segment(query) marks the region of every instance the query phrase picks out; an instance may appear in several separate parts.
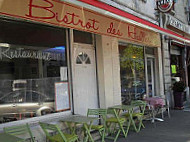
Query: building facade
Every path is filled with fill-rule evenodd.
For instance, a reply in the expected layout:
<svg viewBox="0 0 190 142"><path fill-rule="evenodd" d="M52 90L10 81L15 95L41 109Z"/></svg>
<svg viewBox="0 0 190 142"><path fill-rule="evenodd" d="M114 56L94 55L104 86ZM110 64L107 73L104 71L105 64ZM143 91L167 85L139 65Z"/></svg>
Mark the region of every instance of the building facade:
<svg viewBox="0 0 190 142"><path fill-rule="evenodd" d="M139 0L129 1L111 0L109 1L101 0L101 2L107 3L119 9L123 10L127 12L132 13L136 16L140 17L165 29L168 29L184 37L190 38L189 37L189 2L188 0L184 1L173 1L173 5L170 11L166 12L162 12L158 9L156 1L149 1ZM163 76L162 75L160 76L161 82L159 83L163 83L161 78L163 77L164 90L164 94L170 101L172 108L174 104L173 99L173 98L172 89L171 91L172 86L175 81L183 81L186 85L188 88L189 84L188 74L189 70L188 71L189 59L188 60L189 53L188 44L184 44L186 43L182 40L179 40L174 37L168 36L164 35L166 34L161 34L161 51L162 49L160 56L162 56ZM189 97L189 93L188 89L187 87L186 94L186 99L190 98ZM155 95L162 96L162 90L161 93ZM147 89L147 94L149 94L148 91L148 86ZM150 76L147 73L146 76ZM159 82L157 79L156 80Z"/></svg>
<svg viewBox="0 0 190 142"><path fill-rule="evenodd" d="M182 40L178 40L174 38L167 36L162 36L163 53L163 57L164 75L165 92L168 96L166 97L170 98L170 100L173 107L174 105L173 98L173 94L167 92L171 92L171 87L175 81L183 81L186 85L187 86L186 93L186 99L184 100L189 100L188 70L187 64L188 60L188 54L187 50L189 50L188 48L188 44L187 44ZM168 29L177 33L185 37L189 38L189 17L188 19L189 13L189 2L190 1L187 0L183 1L175 1L175 3L171 11L167 13L160 13L160 24L163 28Z"/></svg>
<svg viewBox="0 0 190 142"><path fill-rule="evenodd" d="M131 61L131 59L126 59L129 57L122 55L124 54L128 55L131 54L130 48L131 47L123 46L122 47L123 41L119 41L119 47L125 49L125 50L120 49L120 70L121 86L121 90L123 101L127 101L128 99L129 103L131 99L135 99L142 95L143 94L145 94L150 97L157 96L164 96L163 76L162 65L162 54L161 45L160 48L155 48L141 44L139 45L143 51L144 49L142 56L135 57L135 53L134 54ZM155 10L156 6L156 2L154 1L149 1L137 0L131 1L125 0L127 1L115 0L110 0L108 1L102 0L100 1L129 13L133 13L132 14L156 25L159 25L159 20ZM134 49L134 52L138 52L138 47L132 46L131 48ZM134 69L130 70L131 65L129 64L134 64ZM142 63L139 63L141 59ZM128 66L124 65L128 63ZM128 97L124 98L123 97L127 96ZM122 60L128 60L124 61Z"/></svg>
<svg viewBox="0 0 190 142"><path fill-rule="evenodd" d="M145 94L150 97L157 96L165 96L164 87L166 88L166 60L163 62L162 58L165 50L165 46L162 47L163 38L160 37L158 15L155 12L156 3L150 0L148 1L141 0L137 1L102 1L48 0L5 0L2 4L0 10L0 69L0 81L1 85L0 94L0 123L0 130L8 126L29 123L34 127L33 132L38 141L44 141L45 139L38 125L38 121L57 121L63 117L74 114L86 115L88 108L107 108L114 105L123 104L128 104L132 100L141 98ZM165 29L160 29L165 33ZM168 60L168 64L170 70L170 64ZM157 28L157 31L152 30Z"/></svg>

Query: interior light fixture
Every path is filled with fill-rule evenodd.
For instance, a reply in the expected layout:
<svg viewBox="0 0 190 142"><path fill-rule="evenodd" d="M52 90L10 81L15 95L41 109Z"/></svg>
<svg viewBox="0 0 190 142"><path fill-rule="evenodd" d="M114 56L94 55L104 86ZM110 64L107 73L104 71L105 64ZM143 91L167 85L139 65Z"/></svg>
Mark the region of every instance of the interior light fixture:
<svg viewBox="0 0 190 142"><path fill-rule="evenodd" d="M10 47L10 44L6 43L0 43L0 46L3 47Z"/></svg>

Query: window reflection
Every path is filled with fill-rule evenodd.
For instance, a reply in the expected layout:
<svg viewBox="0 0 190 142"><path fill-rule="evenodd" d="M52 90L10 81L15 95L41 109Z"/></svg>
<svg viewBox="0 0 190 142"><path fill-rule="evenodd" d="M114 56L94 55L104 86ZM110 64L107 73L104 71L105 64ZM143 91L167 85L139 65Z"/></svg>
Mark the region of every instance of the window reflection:
<svg viewBox="0 0 190 142"><path fill-rule="evenodd" d="M122 103L125 104L129 104L131 100L140 99L143 93L144 94L146 90L145 80L144 61L143 47L134 45L132 44L127 44L125 45L121 45L119 46L120 60L121 87Z"/></svg>
<svg viewBox="0 0 190 142"><path fill-rule="evenodd" d="M3 117L3 121L7 120L7 118L12 117L16 120L26 118L26 116L31 117L31 116L25 114L32 114L32 116L39 116L45 114L43 107L48 113L55 112L54 104L55 92L55 87L54 89L55 82L60 82L60 67L66 66L65 49L48 48L40 51L31 49L33 47L27 47L22 49L23 54L25 52L29 53L34 54L40 53L39 56L27 56L17 55L19 50L15 44L13 47L8 50L3 47L0 47L1 52L10 51L10 56L14 58L8 58L9 53L7 53L7 56L3 56L0 63L1 70L0 75L0 117ZM43 58L43 54L44 52L51 57L47 56ZM37 111L39 110L43 110L43 114ZM20 119L20 115L24 115L21 117Z"/></svg>
<svg viewBox="0 0 190 142"><path fill-rule="evenodd" d="M0 123L18 120L47 114L56 112L55 109L55 83L60 82L68 82L68 80L61 79L61 74L60 70L67 67L66 54L66 35L65 29L61 28L56 28L32 23L22 22L11 20L4 20L0 19L0 85Z"/></svg>

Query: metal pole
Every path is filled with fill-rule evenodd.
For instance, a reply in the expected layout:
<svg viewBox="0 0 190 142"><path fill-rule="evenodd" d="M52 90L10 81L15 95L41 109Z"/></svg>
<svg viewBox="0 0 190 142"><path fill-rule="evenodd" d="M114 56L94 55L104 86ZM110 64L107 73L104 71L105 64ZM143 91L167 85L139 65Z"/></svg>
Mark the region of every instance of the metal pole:
<svg viewBox="0 0 190 142"><path fill-rule="evenodd" d="M189 90L188 79L188 75L187 62L187 46L185 43L184 54L184 65L185 75L186 89L186 98L187 102L190 102L189 97Z"/></svg>

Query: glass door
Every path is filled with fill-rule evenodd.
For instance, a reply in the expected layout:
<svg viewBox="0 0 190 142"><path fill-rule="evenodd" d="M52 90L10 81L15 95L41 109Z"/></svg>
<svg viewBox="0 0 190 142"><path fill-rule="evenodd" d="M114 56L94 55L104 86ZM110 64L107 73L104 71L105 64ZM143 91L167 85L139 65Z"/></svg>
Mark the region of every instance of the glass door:
<svg viewBox="0 0 190 142"><path fill-rule="evenodd" d="M155 63L155 59L153 58L148 57L147 60L147 65L146 63L147 69L147 88L148 96L151 97L155 96L155 69L154 71Z"/></svg>

